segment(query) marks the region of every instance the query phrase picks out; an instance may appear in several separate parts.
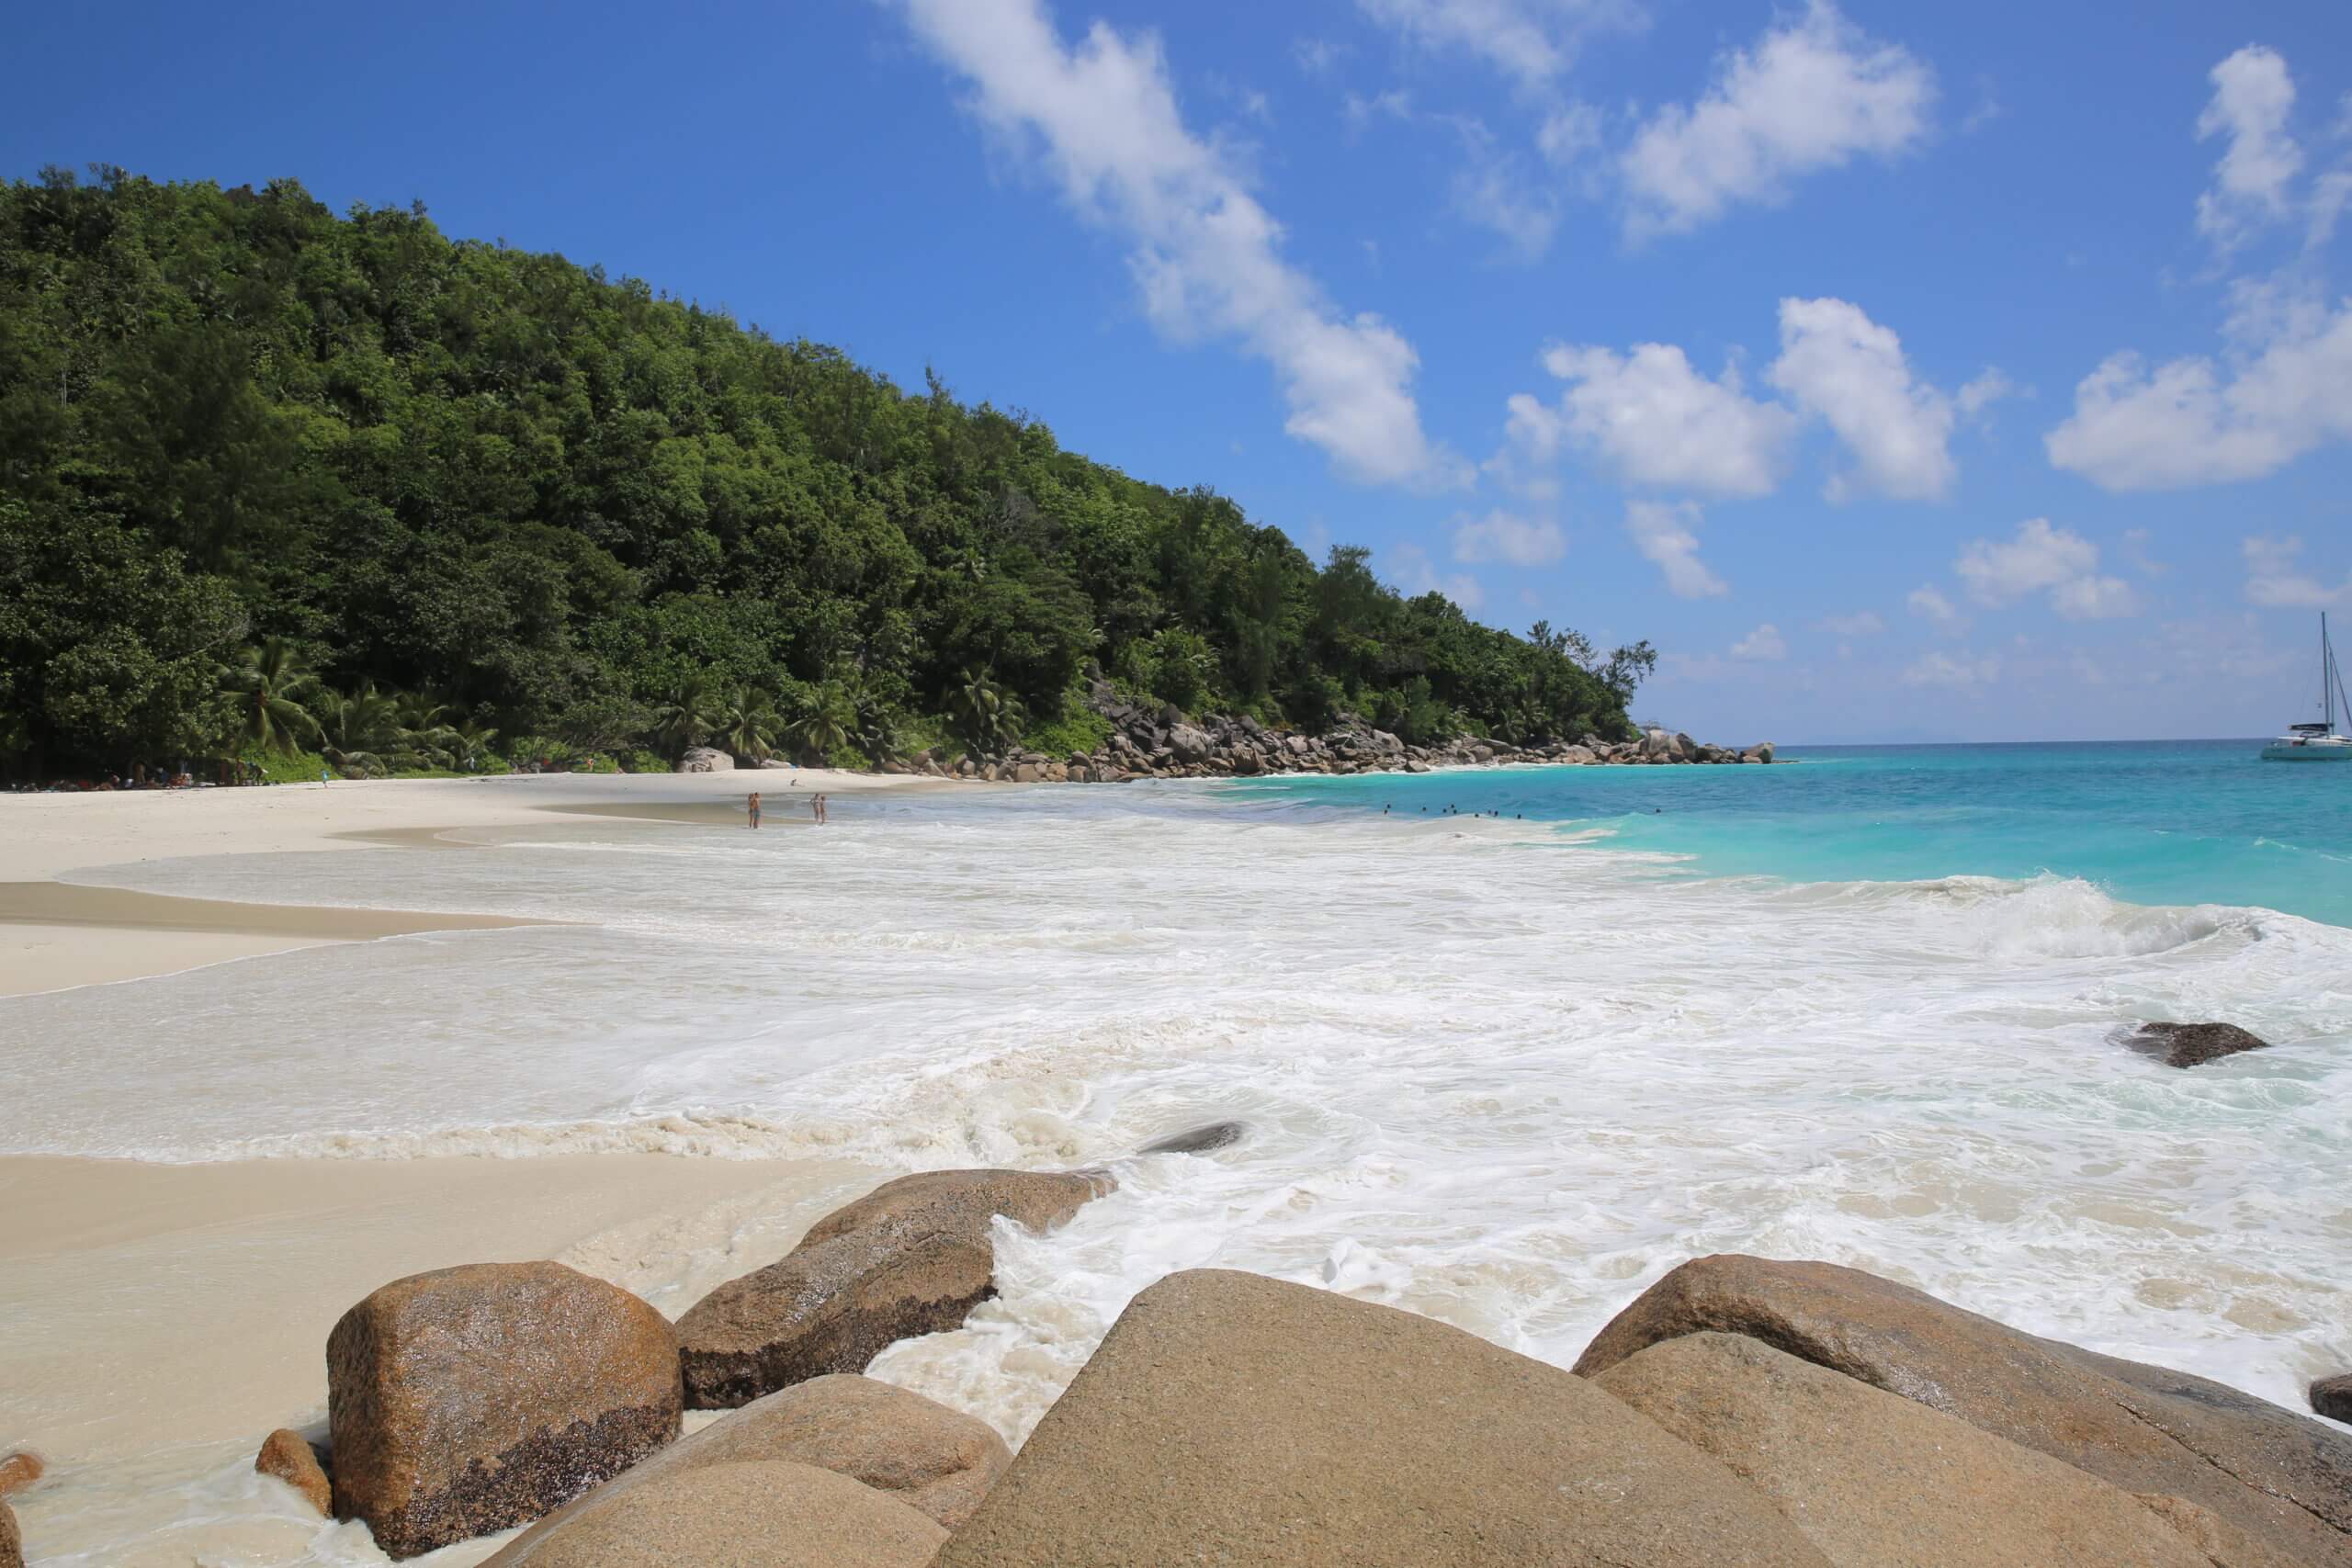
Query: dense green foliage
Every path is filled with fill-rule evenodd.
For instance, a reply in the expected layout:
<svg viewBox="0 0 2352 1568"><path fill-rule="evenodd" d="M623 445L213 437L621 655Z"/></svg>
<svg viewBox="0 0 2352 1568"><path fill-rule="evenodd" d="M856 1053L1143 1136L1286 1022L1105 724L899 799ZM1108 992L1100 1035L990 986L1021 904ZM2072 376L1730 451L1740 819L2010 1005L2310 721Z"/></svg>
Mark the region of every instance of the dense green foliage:
<svg viewBox="0 0 2352 1568"><path fill-rule="evenodd" d="M498 733L554 752L669 755L707 739L740 752L885 759L928 737L983 747L1090 734L1074 696L1088 668L1189 710L1231 710L1320 728L1347 709L1419 739L1470 728L1516 739L1624 729L1624 702L1650 662L1645 644L1602 660L1573 633L1519 638L1473 624L1439 594L1405 600L1375 581L1363 550L1337 549L1324 567L1209 490L1166 491L1059 448L1045 424L927 389L911 394L819 344L776 342L721 316L551 256L445 239L417 209L331 212L289 181L257 190L154 183L105 168L85 183L57 170L0 189L0 764L11 770L308 747L350 768L482 765Z"/></svg>

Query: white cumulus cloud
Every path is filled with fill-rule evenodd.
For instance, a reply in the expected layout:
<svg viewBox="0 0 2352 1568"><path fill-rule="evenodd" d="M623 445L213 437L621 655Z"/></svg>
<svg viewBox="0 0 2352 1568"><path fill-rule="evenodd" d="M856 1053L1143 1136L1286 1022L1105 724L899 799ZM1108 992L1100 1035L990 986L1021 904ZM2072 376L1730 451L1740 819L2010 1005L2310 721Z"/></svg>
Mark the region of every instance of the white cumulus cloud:
<svg viewBox="0 0 2352 1568"><path fill-rule="evenodd" d="M1779 311L1782 351L1768 378L1804 411L1825 419L1857 461L1854 473L1832 475L1826 492L1833 502L1864 491L1898 499L1938 499L1948 493L1957 471L1948 447L1956 415L1952 399L1912 375L1897 334L1845 300L1783 299Z"/></svg>
<svg viewBox="0 0 2352 1568"><path fill-rule="evenodd" d="M1698 504L1634 501L1627 506L1626 528L1639 551L1660 569L1670 592L1680 598L1722 597L1729 592L1728 585L1698 558L1699 542L1693 528L1702 514Z"/></svg>
<svg viewBox="0 0 2352 1568"><path fill-rule="evenodd" d="M1828 0L1812 0L1801 16L1779 22L1751 46L1720 60L1713 82L1695 104L1664 106L1642 126L1619 163L1629 202L1627 228L1633 235L1689 231L1718 217L1736 203L1780 203L1796 176L1847 164L1859 155L1892 159L1924 139L1936 90L1930 69L1901 46L1872 41L1849 22Z"/></svg>
<svg viewBox="0 0 2352 1568"><path fill-rule="evenodd" d="M2332 587L2302 569L2301 558L2305 544L2300 536L2253 536L2243 540L2242 548L2247 570L2245 595L2248 603L2267 607L2324 608L2352 602L2352 571L2341 584Z"/></svg>
<svg viewBox="0 0 2352 1568"><path fill-rule="evenodd" d="M1538 461L1569 443L1597 457L1627 483L1725 497L1754 497L1770 493L1779 482L1798 423L1789 409L1747 396L1734 367L1711 379L1696 370L1678 345L1643 343L1623 355L1603 347L1555 346L1544 355L1545 367L1568 384L1556 410L1522 392L1509 399L1509 432Z"/></svg>
<svg viewBox="0 0 2352 1568"><path fill-rule="evenodd" d="M1285 430L1327 452L1341 473L1359 480L1432 486L1460 481L1464 468L1424 433L1411 386L1419 361L1410 343L1377 316L1339 310L1310 277L1283 258L1283 231L1226 154L1185 127L1156 37L1123 34L1098 21L1075 44L1066 44L1038 0L899 0L917 38L972 85L971 110L984 125L1046 173L1081 217L1123 237L1151 321L1169 337L1225 336L1272 367L1289 408Z"/></svg>
<svg viewBox="0 0 2352 1568"><path fill-rule="evenodd" d="M1787 656L1787 644L1776 626L1770 623L1764 623L1756 627L1747 637L1734 644L1730 651L1735 658L1752 660L1780 660Z"/></svg>
<svg viewBox="0 0 2352 1568"><path fill-rule="evenodd" d="M2074 620L2115 618L2138 613L2136 592L2120 578L2098 575L2098 547L2079 535L2038 517L2023 523L2008 540L1977 539L1966 545L1954 568L1978 603L1993 606L2007 605L2033 593L2048 592L2051 607L2063 617Z"/></svg>
<svg viewBox="0 0 2352 1568"><path fill-rule="evenodd" d="M1526 518L1497 508L1480 518L1458 518L1453 527L1453 551L1455 560L1474 564L1502 562L1525 567L1542 566L1560 560L1566 553L1566 539L1560 525L1552 520Z"/></svg>
<svg viewBox="0 0 2352 1568"><path fill-rule="evenodd" d="M2199 355L2149 368L2138 355L2111 355L2076 387L2075 412L2044 438L2050 461L2113 491L2148 491L2262 478L2330 441L2352 438L2352 300L2332 310L2283 311L2258 321L2271 335L2253 350L2235 353L2224 363Z"/></svg>
<svg viewBox="0 0 2352 1568"><path fill-rule="evenodd" d="M2053 526L2045 519L2032 519L2021 525L2010 541L1978 539L1968 544L1954 568L1978 602L1990 605L2004 605L2034 592L2053 588L2095 569L2099 556L2096 547L2077 534Z"/></svg>
<svg viewBox="0 0 2352 1568"><path fill-rule="evenodd" d="M2285 218L2290 211L2289 188L2303 164L2302 151L2286 127L2297 95L2285 60L2272 49L2251 44L2235 51L2211 71L2214 94L2196 124L2199 140L2222 137L2226 144L2209 189L2199 197L2197 218L2199 230L2225 248L2240 243L2253 225Z"/></svg>

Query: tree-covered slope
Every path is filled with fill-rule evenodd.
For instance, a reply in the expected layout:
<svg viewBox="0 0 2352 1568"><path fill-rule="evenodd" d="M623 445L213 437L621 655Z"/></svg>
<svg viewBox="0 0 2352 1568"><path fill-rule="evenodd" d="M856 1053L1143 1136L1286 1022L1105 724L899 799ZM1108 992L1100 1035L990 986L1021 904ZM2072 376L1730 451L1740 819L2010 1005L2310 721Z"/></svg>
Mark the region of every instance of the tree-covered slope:
<svg viewBox="0 0 2352 1568"><path fill-rule="evenodd" d="M1209 489L1164 490L1061 449L1041 422L956 401L938 382L911 394L817 344L775 342L729 319L561 259L443 237L420 210L330 211L289 181L257 190L155 183L103 169L86 183L57 171L0 189L0 766L15 772L288 743L257 715L282 695L297 740L372 756L368 740L424 726L556 738L605 751L735 735L835 754L954 732L959 713L994 715L983 744L1063 721L1087 666L1171 703L1319 727L1344 706L1415 739L1468 728L1518 739L1623 730L1624 701L1648 663L1645 646L1601 660L1572 633L1520 638L1473 624L1439 594L1405 600L1376 581L1361 550L1337 548L1323 567ZM305 718L375 728L336 739Z"/></svg>

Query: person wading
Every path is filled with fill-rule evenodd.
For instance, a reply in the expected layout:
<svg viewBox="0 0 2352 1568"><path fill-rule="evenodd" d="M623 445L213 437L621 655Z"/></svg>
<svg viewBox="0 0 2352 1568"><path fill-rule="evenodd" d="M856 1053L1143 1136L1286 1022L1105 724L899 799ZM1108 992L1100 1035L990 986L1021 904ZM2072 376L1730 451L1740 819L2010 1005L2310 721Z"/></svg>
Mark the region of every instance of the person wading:
<svg viewBox="0 0 2352 1568"><path fill-rule="evenodd" d="M758 829L761 824L761 795L757 792L752 792L748 798L748 808L749 825L752 829Z"/></svg>

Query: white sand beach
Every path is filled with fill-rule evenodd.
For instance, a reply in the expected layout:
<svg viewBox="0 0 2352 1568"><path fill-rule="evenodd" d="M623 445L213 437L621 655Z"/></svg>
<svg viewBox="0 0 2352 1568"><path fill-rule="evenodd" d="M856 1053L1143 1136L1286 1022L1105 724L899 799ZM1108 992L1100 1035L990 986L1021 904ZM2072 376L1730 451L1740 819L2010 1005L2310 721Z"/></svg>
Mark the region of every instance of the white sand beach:
<svg viewBox="0 0 2352 1568"><path fill-rule="evenodd" d="M109 1562L187 1560L232 1538L147 1531L174 1506L104 1506L102 1471L138 1474L158 1456L184 1451L202 1465L279 1426L324 1418L324 1336L344 1309L390 1278L461 1262L554 1257L644 1292L680 1295L773 1258L813 1219L887 1173L845 1160L695 1159L654 1153L530 1158L259 1159L197 1164L0 1156L0 1451L27 1447L50 1461L52 1479L17 1504L45 1549ZM0 797L0 997L122 981L336 943L533 923L499 917L196 899L60 881L80 872L186 857L345 851L362 898L368 866L464 829L511 829L585 807L659 817L685 808L734 807L754 786L765 796L764 831L808 824L809 795L911 786L919 781L811 772L658 776L552 776Z"/></svg>

